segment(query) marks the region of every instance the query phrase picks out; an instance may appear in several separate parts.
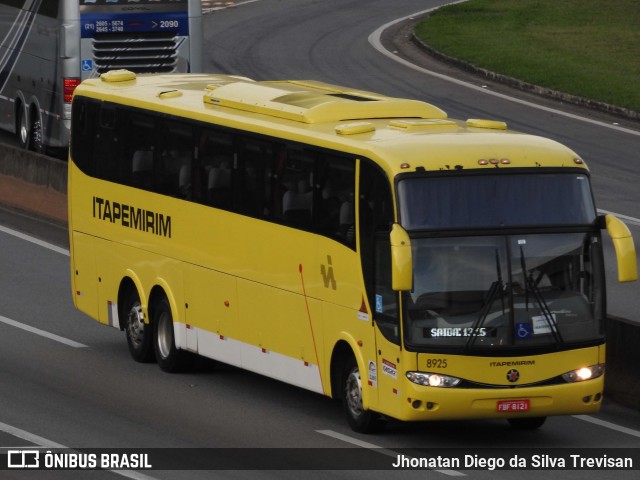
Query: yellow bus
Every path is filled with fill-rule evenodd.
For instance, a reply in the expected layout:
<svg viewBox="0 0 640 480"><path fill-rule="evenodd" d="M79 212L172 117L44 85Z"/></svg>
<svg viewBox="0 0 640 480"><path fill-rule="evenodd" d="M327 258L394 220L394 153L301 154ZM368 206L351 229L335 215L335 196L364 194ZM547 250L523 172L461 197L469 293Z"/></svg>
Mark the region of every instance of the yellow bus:
<svg viewBox="0 0 640 480"><path fill-rule="evenodd" d="M516 428L538 428L548 416L597 412L603 399L605 351L605 303L602 232L606 227L616 248L620 281L637 279L634 243L627 227L614 217L597 215L586 165L576 153L551 140L509 131L502 121L472 119L458 122L430 104L312 81L255 81L242 77L210 74L139 75L120 69L83 82L74 92L68 186L72 290L76 307L98 321L124 331L135 361L157 361L164 371L185 370L198 354L342 400L349 425L360 433L378 429L390 418L408 421L505 418Z"/></svg>

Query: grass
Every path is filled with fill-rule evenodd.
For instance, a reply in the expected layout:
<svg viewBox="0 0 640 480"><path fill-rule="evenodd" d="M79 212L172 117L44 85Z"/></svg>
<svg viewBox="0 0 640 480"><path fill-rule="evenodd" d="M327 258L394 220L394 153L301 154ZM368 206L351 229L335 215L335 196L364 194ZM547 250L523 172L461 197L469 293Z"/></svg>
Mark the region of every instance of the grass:
<svg viewBox="0 0 640 480"><path fill-rule="evenodd" d="M465 3L442 8L416 26L416 35L438 51L480 67L552 89L607 103L640 112L640 2L636 0L471 0Z"/></svg>

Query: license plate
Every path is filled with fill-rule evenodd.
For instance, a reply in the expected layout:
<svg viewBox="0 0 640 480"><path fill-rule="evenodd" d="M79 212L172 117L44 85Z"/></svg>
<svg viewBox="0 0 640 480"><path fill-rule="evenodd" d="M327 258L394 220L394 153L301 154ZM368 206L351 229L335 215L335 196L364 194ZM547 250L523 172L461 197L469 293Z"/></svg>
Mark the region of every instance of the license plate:
<svg viewBox="0 0 640 480"><path fill-rule="evenodd" d="M497 411L506 413L509 412L518 412L529 411L530 407L530 399L519 399L517 400L502 400L497 402Z"/></svg>

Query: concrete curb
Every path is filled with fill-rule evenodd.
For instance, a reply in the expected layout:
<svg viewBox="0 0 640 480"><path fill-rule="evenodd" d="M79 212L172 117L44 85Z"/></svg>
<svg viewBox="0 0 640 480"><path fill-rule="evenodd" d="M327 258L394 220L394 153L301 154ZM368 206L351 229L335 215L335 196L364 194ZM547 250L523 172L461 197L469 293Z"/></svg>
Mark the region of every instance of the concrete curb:
<svg viewBox="0 0 640 480"><path fill-rule="evenodd" d="M0 144L0 174L8 175L32 184L46 187L58 192L67 194L67 162L50 157L7 145Z"/></svg>
<svg viewBox="0 0 640 480"><path fill-rule="evenodd" d="M605 393L606 397L624 405L640 411L640 375L637 370L640 365L640 350L638 346L640 342L640 326L624 320L610 317L606 323L607 346L606 359Z"/></svg>
<svg viewBox="0 0 640 480"><path fill-rule="evenodd" d="M51 220L57 223L66 224L68 215L67 208L67 162L31 152L7 145L0 144L0 204Z"/></svg>

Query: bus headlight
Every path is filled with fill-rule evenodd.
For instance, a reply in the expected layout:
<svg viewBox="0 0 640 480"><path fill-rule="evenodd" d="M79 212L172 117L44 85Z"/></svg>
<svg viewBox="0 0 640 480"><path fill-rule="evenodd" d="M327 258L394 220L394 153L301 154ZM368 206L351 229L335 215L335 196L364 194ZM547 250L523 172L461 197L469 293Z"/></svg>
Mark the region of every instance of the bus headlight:
<svg viewBox="0 0 640 480"><path fill-rule="evenodd" d="M461 379L443 374L420 372L410 371L406 373L407 378L412 382L421 385L435 387L441 387L445 388L457 386L461 381Z"/></svg>
<svg viewBox="0 0 640 480"><path fill-rule="evenodd" d="M562 377L566 382L570 383L579 382L587 380L596 378L604 374L605 368L605 364L599 364L585 367L572 371L568 372L562 375Z"/></svg>

